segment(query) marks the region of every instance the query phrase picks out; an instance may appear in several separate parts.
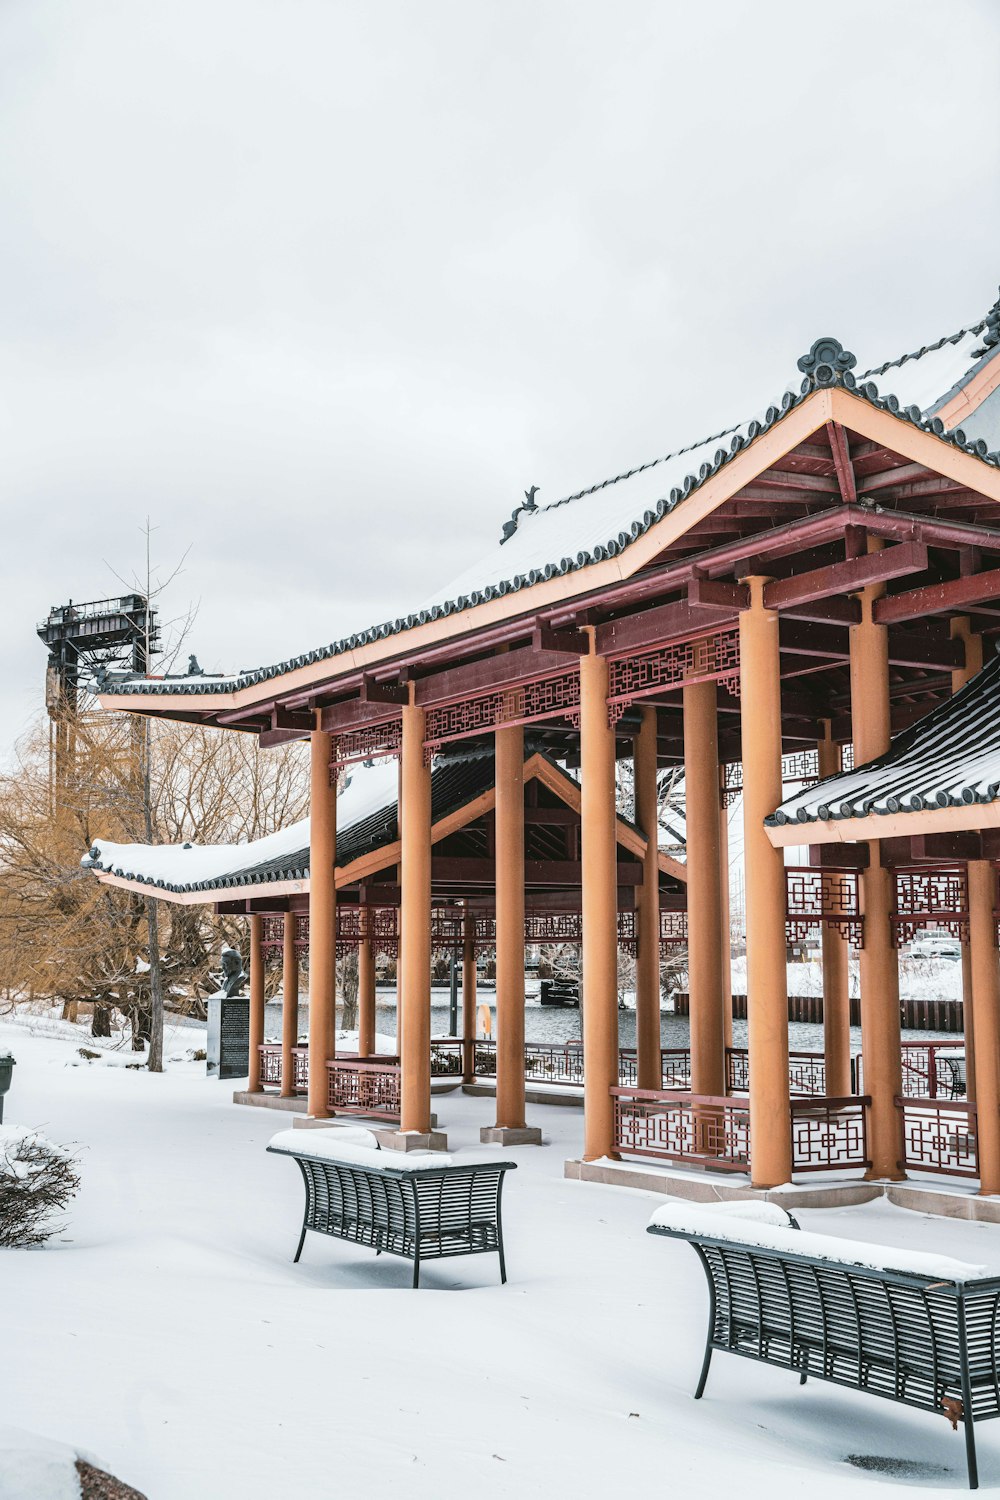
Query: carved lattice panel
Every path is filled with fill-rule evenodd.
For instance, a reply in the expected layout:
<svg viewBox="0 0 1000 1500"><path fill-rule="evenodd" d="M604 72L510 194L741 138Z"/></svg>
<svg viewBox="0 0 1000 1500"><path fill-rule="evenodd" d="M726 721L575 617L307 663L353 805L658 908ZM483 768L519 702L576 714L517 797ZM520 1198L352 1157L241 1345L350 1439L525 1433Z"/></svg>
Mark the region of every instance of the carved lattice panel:
<svg viewBox="0 0 1000 1500"><path fill-rule="evenodd" d="M331 784L334 784L337 769L356 762L397 757L401 751L402 733L402 720L398 717L383 723L363 726L337 734L333 742L333 758L331 762Z"/></svg>
<svg viewBox="0 0 1000 1500"><path fill-rule="evenodd" d="M660 943L661 949L686 945L688 940L687 912L660 908Z"/></svg>
<svg viewBox="0 0 1000 1500"><path fill-rule="evenodd" d="M705 681L719 681L731 694L738 695L740 678L738 629L728 629L692 640L668 643L653 650L612 659L609 663L609 713L612 723L617 722L625 708L634 701L667 689Z"/></svg>
<svg viewBox="0 0 1000 1500"><path fill-rule="evenodd" d="M471 696L458 702L431 707L426 712L425 749L430 755L442 744L490 731L501 725L526 724L554 718L567 718L577 727L579 722L580 692L579 670L574 668L527 683L515 684L505 688Z"/></svg>
<svg viewBox="0 0 1000 1500"><path fill-rule="evenodd" d="M864 924L860 911L857 871L789 867L785 869L786 889L786 937L789 942L802 941L811 933L825 926L836 928L855 948L863 945Z"/></svg>
<svg viewBox="0 0 1000 1500"><path fill-rule="evenodd" d="M891 917L894 938L897 944L905 944L924 929L933 928L947 933L961 942L967 942L969 921L967 880L964 868L929 867L895 871L896 908Z"/></svg>

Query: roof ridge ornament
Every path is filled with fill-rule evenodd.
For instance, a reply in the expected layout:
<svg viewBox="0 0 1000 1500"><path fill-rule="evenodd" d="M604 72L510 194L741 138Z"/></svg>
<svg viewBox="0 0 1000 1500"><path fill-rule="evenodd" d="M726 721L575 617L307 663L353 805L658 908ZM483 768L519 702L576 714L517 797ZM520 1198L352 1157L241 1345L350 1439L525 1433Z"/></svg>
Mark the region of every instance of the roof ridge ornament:
<svg viewBox="0 0 1000 1500"><path fill-rule="evenodd" d="M539 491L539 487L533 484L529 489L524 492L525 500L515 508L509 521L504 524L500 541L501 545L516 533L518 524L518 517L523 512L533 512L539 509L534 497Z"/></svg>
<svg viewBox="0 0 1000 1500"><path fill-rule="evenodd" d="M844 348L836 338L827 335L816 340L807 354L800 357L796 367L806 375L802 387L803 395L813 388L838 384L853 386L855 380L849 373L857 363L856 356Z"/></svg>
<svg viewBox="0 0 1000 1500"><path fill-rule="evenodd" d="M974 351L975 357L983 357L1000 344L1000 295L987 313L983 330L982 347Z"/></svg>

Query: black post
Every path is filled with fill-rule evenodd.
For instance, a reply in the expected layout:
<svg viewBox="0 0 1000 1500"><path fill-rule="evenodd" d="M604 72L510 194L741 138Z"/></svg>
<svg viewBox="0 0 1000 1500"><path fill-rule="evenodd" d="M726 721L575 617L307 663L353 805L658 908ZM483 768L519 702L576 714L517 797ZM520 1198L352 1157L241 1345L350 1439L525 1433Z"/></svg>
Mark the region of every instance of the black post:
<svg viewBox="0 0 1000 1500"><path fill-rule="evenodd" d="M453 952L450 962L450 987L449 1010L449 1037L455 1037L459 1035L458 1028L458 966L456 958Z"/></svg>

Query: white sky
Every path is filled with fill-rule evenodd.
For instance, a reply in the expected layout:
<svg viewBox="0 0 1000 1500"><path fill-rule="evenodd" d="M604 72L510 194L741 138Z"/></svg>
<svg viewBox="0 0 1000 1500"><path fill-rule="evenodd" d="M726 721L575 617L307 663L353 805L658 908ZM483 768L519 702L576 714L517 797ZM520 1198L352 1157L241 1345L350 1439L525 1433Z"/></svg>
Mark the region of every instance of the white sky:
<svg viewBox="0 0 1000 1500"><path fill-rule="evenodd" d="M694 6L665 0L402 0L4 0L0 10L0 270L4 309L0 385L0 465L4 526L0 584L1 751L41 701L45 654L33 631L51 604L118 592L114 574L140 565L142 518L151 515L165 562L194 544L169 605L202 600L190 645L208 669L261 665L405 611L492 540L530 483L545 502L748 415L781 391L814 337L833 332L866 361L887 358L983 315L999 278L1000 6L978 0L842 0L832 9L774 0Z"/></svg>

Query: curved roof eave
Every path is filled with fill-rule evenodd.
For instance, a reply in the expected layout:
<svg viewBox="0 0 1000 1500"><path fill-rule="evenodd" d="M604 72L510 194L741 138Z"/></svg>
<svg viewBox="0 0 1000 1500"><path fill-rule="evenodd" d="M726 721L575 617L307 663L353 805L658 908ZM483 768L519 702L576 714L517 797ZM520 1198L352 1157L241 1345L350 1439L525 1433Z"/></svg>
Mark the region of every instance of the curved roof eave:
<svg viewBox="0 0 1000 1500"><path fill-rule="evenodd" d="M627 579L651 563L655 556L827 422L834 419L853 430L889 442L884 423L892 422L891 443L902 454L915 457L914 441L934 444L922 460L936 471L952 475L989 498L1000 500L1000 456L988 454L985 443L969 443L960 427L949 431L938 416L926 420L918 407L903 408L893 395L882 396L874 382L856 382L847 369L821 385L807 376L800 393L786 392L780 407L770 407L761 422L751 422L711 459L623 532L585 554L559 561L360 633L285 662L238 676L206 690L204 678L145 680L125 692L98 694L103 707L151 713L168 712L157 700L187 698L186 706L203 712L250 708L275 697L362 672L399 657L541 610L553 609ZM882 430L872 433L872 418Z"/></svg>

